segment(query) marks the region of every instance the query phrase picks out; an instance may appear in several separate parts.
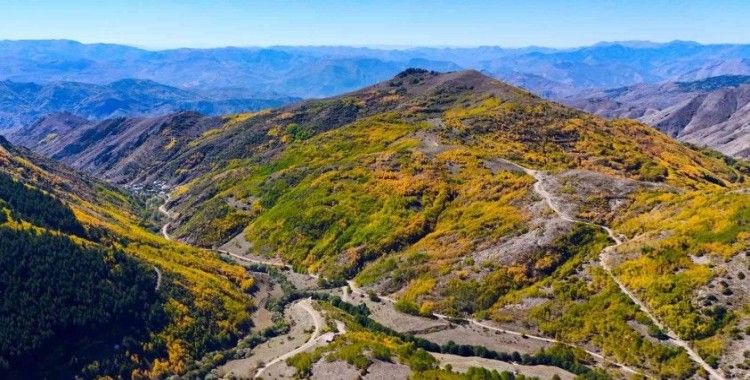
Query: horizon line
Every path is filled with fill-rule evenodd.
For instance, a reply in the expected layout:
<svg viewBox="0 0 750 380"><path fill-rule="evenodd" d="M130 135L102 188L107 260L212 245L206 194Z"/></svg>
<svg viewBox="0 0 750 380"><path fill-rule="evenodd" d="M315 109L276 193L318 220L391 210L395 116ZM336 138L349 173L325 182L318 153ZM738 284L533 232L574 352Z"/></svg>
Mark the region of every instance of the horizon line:
<svg viewBox="0 0 750 380"><path fill-rule="evenodd" d="M420 49L466 49L497 48L507 50L543 49L560 51L581 49L599 46L618 45L640 48L648 48L648 45L661 46L680 43L704 46L717 46L750 45L750 42L735 42L703 43L699 41L677 39L666 41L642 40L625 40L601 41L590 44L561 47L538 45L508 46L487 44L473 45L401 45L379 44L348 45L344 44L282 44L260 45L220 45L200 47L179 46L175 47L151 47L142 45L113 42L88 42L67 38L40 38L38 39L0 39L0 43L15 42L68 42L83 45L100 45L119 46L154 52L177 50L202 50L225 49L262 49L285 48L348 48L378 50L400 50L404 51Z"/></svg>

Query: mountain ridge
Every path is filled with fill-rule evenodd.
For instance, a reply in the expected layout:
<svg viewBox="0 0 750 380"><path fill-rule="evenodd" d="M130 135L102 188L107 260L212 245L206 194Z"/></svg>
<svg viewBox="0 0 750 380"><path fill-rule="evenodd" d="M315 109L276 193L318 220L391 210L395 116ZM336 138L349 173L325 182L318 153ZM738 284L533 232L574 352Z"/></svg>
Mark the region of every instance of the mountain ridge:
<svg viewBox="0 0 750 380"><path fill-rule="evenodd" d="M516 84L524 84L524 78L540 77L546 81L541 87L533 87L533 80L526 83L532 91L548 93L556 99L570 93L570 85L578 90L589 88L611 88L643 81L651 83L666 81L691 80L726 74L750 74L750 45L732 44L705 45L680 41L652 44L617 42L565 49L553 49L541 47L507 48L489 46L472 48L437 48L383 49L334 46L314 47L305 46L233 47L202 49L187 48L150 51L119 45L89 45L63 41L4 41L0 46L4 77L19 81L46 82L60 80L74 80L92 82L112 81L126 77L150 79L184 89L201 90L240 87L258 92L276 91L289 96L304 97L324 97L352 90L386 79L411 66L418 65L426 69L445 71L475 69ZM220 62L221 72L209 73L208 68L216 70L215 62Z"/></svg>
<svg viewBox="0 0 750 380"><path fill-rule="evenodd" d="M59 82L42 85L34 83L22 83L5 80L0 82L0 103L4 107L0 113L0 129L14 129L31 124L46 114L64 112L70 112L87 119L98 120L121 116L153 116L183 110L191 110L211 115L254 110L274 107L299 100L291 97L281 97L269 99L227 98L213 95L209 96L165 85L146 79L126 78L102 85L74 82Z"/></svg>

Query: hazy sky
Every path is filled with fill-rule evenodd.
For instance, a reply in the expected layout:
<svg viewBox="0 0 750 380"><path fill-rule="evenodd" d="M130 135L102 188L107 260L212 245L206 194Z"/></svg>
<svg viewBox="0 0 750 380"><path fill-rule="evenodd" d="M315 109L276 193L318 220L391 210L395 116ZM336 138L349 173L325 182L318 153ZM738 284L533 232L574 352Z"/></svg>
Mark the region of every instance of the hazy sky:
<svg viewBox="0 0 750 380"><path fill-rule="evenodd" d="M202 1L193 0L169 1L0 0L0 39L30 39L63 38L89 42L113 42L152 48L185 47L295 45L325 45L462 46L495 45L511 47L534 45L561 47L588 45L599 41L636 40L668 41L678 39L707 43L730 42L750 42L750 1L669 1L647 0L615 1L554 1L550 0L474 1Z"/></svg>

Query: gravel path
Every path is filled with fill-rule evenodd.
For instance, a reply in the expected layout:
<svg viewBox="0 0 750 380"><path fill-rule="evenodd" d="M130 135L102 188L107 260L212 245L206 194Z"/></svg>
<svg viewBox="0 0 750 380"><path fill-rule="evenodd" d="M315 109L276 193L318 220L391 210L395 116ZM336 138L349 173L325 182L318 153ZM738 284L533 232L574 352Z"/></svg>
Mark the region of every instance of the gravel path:
<svg viewBox="0 0 750 380"><path fill-rule="evenodd" d="M526 168L517 164L507 161L510 164L517 166L529 175L536 179L533 188L534 192L543 198L550 209L558 215L561 219L576 223L582 223L594 226L603 229L615 243L606 247L601 252L599 258L600 264L617 285L622 292L629 297L652 322L667 334L669 342L685 349L691 359L708 373L712 379L724 380L725 378L719 371L708 365L700 355L690 347L689 343L682 339L667 326L662 323L652 312L648 306L644 303L634 294L613 274L612 269L608 264L606 258L607 254L615 248L623 243L622 238L615 233L612 229L608 227L572 217L561 211L560 207L556 204L551 193L547 191L543 183L545 175L538 171ZM621 365L624 370L626 368Z"/></svg>
<svg viewBox="0 0 750 380"><path fill-rule="evenodd" d="M156 283L155 286L155 290L157 290L158 291L161 285L162 281L162 273L160 269L158 267L154 266L153 267L157 275Z"/></svg>
<svg viewBox="0 0 750 380"><path fill-rule="evenodd" d="M309 314L313 322L314 330L307 342L293 350L287 352L275 358L267 363L256 372L255 378L260 378L265 369L277 363L285 361L290 358L315 346L319 341L326 342L330 342L336 334L332 332L320 335L325 323L323 316L312 306L312 299L304 299L297 303L303 310Z"/></svg>

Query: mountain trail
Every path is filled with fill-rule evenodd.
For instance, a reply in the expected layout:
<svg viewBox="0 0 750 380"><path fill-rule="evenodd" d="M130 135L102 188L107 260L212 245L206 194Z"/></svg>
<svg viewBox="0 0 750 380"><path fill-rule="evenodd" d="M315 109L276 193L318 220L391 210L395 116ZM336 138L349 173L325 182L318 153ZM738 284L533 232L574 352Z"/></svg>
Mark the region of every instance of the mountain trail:
<svg viewBox="0 0 750 380"><path fill-rule="evenodd" d="M162 281L162 273L160 269L156 266L152 266L155 271L157 275L157 278L155 286L155 290L157 290L158 291L161 285Z"/></svg>
<svg viewBox="0 0 750 380"><path fill-rule="evenodd" d="M521 332L495 327L473 319L465 319L473 324L494 331L541 341L549 343L555 343L581 349L590 355L602 361L619 368L625 372L646 377L653 378L640 371L626 365L609 359L598 353L586 349L577 345L541 336L531 335ZM237 260L258 264L273 266L292 270L291 266L277 261L260 259L239 255L223 250L215 249L214 251L231 257ZM273 364L293 356L313 346L317 341L312 337L305 345L268 363L256 373L256 378L260 376L261 372ZM537 185L540 181L536 182L534 188L543 196L553 210L566 220L573 222L579 222L574 219L567 217L558 210L551 201L551 195L542 187ZM367 292L357 286L353 280L348 280L347 284L352 292L367 296ZM533 173L534 178L537 178L537 172L508 161L508 163L528 173ZM396 303L395 299L386 295L377 294L378 297L391 303ZM165 207L166 202L158 209L169 218L173 217ZM161 232L167 240L172 240L165 228L170 223L166 223ZM599 226L606 230L614 236L613 232L607 226ZM444 319L449 317L439 314L434 314L437 318ZM305 309L309 314L311 308L313 314L319 313L310 307ZM619 238L613 237L618 245L622 243ZM318 279L318 275L307 273L313 278ZM316 332L319 329L316 323ZM724 379L720 375L718 379ZM591 222L582 222L589 224ZM314 316L313 320L317 322Z"/></svg>
<svg viewBox="0 0 750 380"><path fill-rule="evenodd" d="M314 326L314 330L307 342L295 349L275 358L262 366L255 374L255 378L261 378L264 371L275 364L286 360L294 356L311 348L320 341L327 342L332 341L336 334L332 332L321 334L325 321L323 317L312 305L312 298L308 298L296 303L311 316ZM340 328L339 324L336 325Z"/></svg>
<svg viewBox="0 0 750 380"><path fill-rule="evenodd" d="M541 172L527 168L512 162L506 161L509 164L517 167L536 179L533 189L536 194L542 197L550 209L562 219L574 223L583 223L603 229L614 242L614 244L606 247L600 252L599 259L600 265L618 286L621 291L631 299L639 308L643 313L647 315L652 322L663 331L665 331L669 342L686 350L690 358L708 373L711 379L724 380L725 378L720 372L709 365L705 361L698 353L691 348L687 341L682 339L672 330L661 322L653 313L647 305L643 302L633 293L615 276L607 262L606 255L615 248L623 243L622 237L617 235L612 229L606 226L579 219L568 215L559 208L555 203L552 194L545 189L543 184L544 176Z"/></svg>

